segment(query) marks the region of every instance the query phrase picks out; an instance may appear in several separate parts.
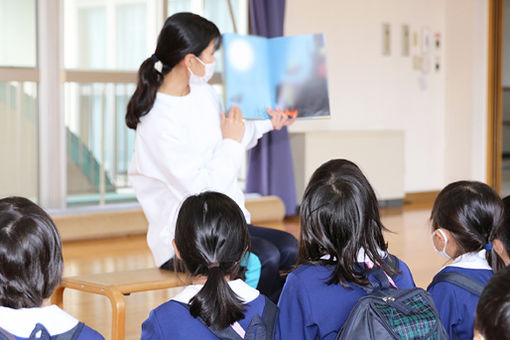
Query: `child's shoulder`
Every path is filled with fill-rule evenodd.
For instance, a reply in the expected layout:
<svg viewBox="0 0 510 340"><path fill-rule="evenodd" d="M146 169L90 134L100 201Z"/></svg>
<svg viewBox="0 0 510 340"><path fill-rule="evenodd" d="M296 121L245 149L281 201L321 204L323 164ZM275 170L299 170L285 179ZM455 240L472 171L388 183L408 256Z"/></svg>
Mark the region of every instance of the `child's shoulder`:
<svg viewBox="0 0 510 340"><path fill-rule="evenodd" d="M452 266L445 267L437 274L433 277L436 278L439 274L446 273L458 273L464 275L481 283L484 285L487 284L490 279L493 275L493 271L486 269L476 269L464 268ZM432 295L436 297L453 295L457 296L469 296L473 294L464 289L452 283L444 281L438 281L434 282L434 279L427 289Z"/></svg>
<svg viewBox="0 0 510 340"><path fill-rule="evenodd" d="M447 266L440 270L440 271L436 276L441 273L454 272L459 273L474 279L481 282L482 283L487 283L493 275L493 271L489 269L479 269L465 268L453 266Z"/></svg>
<svg viewBox="0 0 510 340"><path fill-rule="evenodd" d="M78 340L104 340L104 338L100 333L85 325L84 326L77 339Z"/></svg>
<svg viewBox="0 0 510 340"><path fill-rule="evenodd" d="M401 289L407 289L415 287L414 278L413 280L412 274L407 264L399 258L395 257L398 261L398 267L397 269L401 272L396 276L395 280L395 284Z"/></svg>
<svg viewBox="0 0 510 340"><path fill-rule="evenodd" d="M151 314L155 315L159 321L167 320L167 319L176 321L177 322L176 318L178 318L189 315L189 311L183 303L173 300L169 300L152 310Z"/></svg>
<svg viewBox="0 0 510 340"><path fill-rule="evenodd" d="M296 282L308 285L313 285L317 282L323 282L329 280L333 272L333 267L321 265L302 264L288 275L287 281Z"/></svg>

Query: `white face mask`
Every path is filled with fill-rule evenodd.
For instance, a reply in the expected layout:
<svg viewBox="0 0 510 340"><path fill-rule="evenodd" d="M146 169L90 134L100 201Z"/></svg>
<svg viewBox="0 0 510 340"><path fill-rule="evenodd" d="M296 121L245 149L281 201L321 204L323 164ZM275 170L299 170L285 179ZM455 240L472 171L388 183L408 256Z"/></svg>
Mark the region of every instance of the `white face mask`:
<svg viewBox="0 0 510 340"><path fill-rule="evenodd" d="M434 250L442 256L448 259L451 259L451 257L445 252L448 240L446 234L439 228L440 229L435 229L442 235L444 239L444 245L442 250L440 251L437 250L435 246L434 241L433 244ZM431 238L433 238L435 234L435 230L431 235Z"/></svg>
<svg viewBox="0 0 510 340"><path fill-rule="evenodd" d="M190 73L190 83L197 84L204 84L208 82L212 77L214 73L215 67L215 62L208 64L204 62L199 58L195 57L205 68L205 74L201 77L196 75L192 72L191 68L187 67Z"/></svg>

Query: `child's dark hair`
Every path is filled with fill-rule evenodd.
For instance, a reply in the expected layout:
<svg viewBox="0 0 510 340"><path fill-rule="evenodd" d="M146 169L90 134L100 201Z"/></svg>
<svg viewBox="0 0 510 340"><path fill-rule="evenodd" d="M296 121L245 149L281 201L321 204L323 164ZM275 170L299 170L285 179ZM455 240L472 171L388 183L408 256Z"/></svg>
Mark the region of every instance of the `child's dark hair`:
<svg viewBox="0 0 510 340"><path fill-rule="evenodd" d="M190 300L190 311L193 317L201 317L207 325L222 329L243 318L244 314L244 308L242 302L231 289L225 277L232 279L238 278L240 273L240 261L247 250L250 242L248 230L245 218L239 206L230 198L224 194L213 192L205 192L187 198L182 205L179 212L176 225L175 238L176 247L187 270L193 276L207 276L207 281L201 290Z"/></svg>
<svg viewBox="0 0 510 340"><path fill-rule="evenodd" d="M379 251L387 252L387 245L383 237L382 231L387 229L381 224L376 196L370 184L356 164L344 159L329 160L319 167L313 174L305 191L300 210L301 236L298 264L329 265L334 266L334 271L327 284L336 284L340 282L344 285L349 282L361 285L368 285L367 268L358 264L357 259L358 252L363 248L367 257L374 263L378 263L389 276L399 273L398 269L390 267L383 259Z"/></svg>
<svg viewBox="0 0 510 340"><path fill-rule="evenodd" d="M510 254L510 196L506 196L503 200L504 210L504 221L496 231L493 238L497 238L501 240L508 254Z"/></svg>
<svg viewBox="0 0 510 340"><path fill-rule="evenodd" d="M63 263L61 247L61 240L57 229L49 215L38 206L26 198L18 197L9 197L0 200L0 306L17 309L21 308L40 307L45 299L49 298L61 280Z"/></svg>
<svg viewBox="0 0 510 340"><path fill-rule="evenodd" d="M156 50L154 54L156 58L150 57L145 60L140 67L138 73L138 81L136 89L127 106L127 113L125 119L127 126L132 129L136 129L141 117L147 114L153 106L158 88L162 84L164 76L170 72L186 55L192 54L198 57L209 45L214 40L216 49L220 48L221 42L221 35L216 25L210 21L196 14L183 12L174 14L167 19L159 35ZM161 61L162 65L161 73L155 69L156 60Z"/></svg>
<svg viewBox="0 0 510 340"><path fill-rule="evenodd" d="M485 339L510 340L510 277L510 267L505 267L493 276L485 287L479 300L476 311L476 315L474 327Z"/></svg>
<svg viewBox="0 0 510 340"><path fill-rule="evenodd" d="M475 181L457 181L446 186L439 194L435 200L431 215L432 227L434 230L441 228L450 231L458 246L458 253L454 255L456 257L465 253L479 251L485 248L487 249L486 256L488 262L495 271L505 265L492 248L490 244L494 238L495 233L503 222L504 218L504 212L503 203L498 194L490 187L486 184Z"/></svg>

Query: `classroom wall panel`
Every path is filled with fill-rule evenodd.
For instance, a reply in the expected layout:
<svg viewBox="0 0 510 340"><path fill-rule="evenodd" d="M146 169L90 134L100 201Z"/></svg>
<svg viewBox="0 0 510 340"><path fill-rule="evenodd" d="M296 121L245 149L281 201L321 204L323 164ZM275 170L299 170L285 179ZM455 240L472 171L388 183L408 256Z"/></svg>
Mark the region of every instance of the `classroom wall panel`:
<svg viewBox="0 0 510 340"><path fill-rule="evenodd" d="M323 32L326 36L330 102L332 116L331 120L299 121L289 130L293 133L330 130L336 131L389 130L403 130L405 138L404 164L404 192L434 191L440 189L450 180L460 178L485 180L486 144L486 121L487 33L486 28L487 0L419 0L413 1L399 0L377 1L324 0L320 2L294 0L287 3L285 26L285 35ZM383 24L390 24L390 55L383 55ZM409 26L410 40L409 56L403 53L403 25ZM375 145L372 152L377 153L379 147Z"/></svg>

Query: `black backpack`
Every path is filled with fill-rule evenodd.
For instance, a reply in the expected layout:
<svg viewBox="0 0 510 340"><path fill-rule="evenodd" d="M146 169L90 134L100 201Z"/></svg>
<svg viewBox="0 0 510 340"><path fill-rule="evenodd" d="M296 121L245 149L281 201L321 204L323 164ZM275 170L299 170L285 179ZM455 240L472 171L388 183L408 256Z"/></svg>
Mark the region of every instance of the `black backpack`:
<svg viewBox="0 0 510 340"><path fill-rule="evenodd" d="M421 288L397 289L393 287L382 269L378 267L369 271L379 282L372 282L367 286L360 286L367 294L356 303L336 338L337 340L354 339L432 339L439 340L448 339L448 335L440 319L430 294ZM398 259L390 254L385 260L391 267L398 268Z"/></svg>
<svg viewBox="0 0 510 340"><path fill-rule="evenodd" d="M40 339L43 340L76 340L84 327L84 323L80 322L74 327L68 331L59 335L51 336L45 326L39 323L36 324L29 337L30 340ZM16 338L11 334L4 329L0 328L0 340L15 340ZM38 338L37 333L42 332Z"/></svg>
<svg viewBox="0 0 510 340"><path fill-rule="evenodd" d="M246 331L244 339L231 327L228 327L224 329L217 329L206 325L204 321L200 318L196 318L201 321L214 335L223 340L273 340L275 336L275 326L278 319L279 311L278 307L270 300L264 296L265 300L265 304L262 316L256 315L253 317ZM189 310L189 304L180 303L184 306Z"/></svg>

